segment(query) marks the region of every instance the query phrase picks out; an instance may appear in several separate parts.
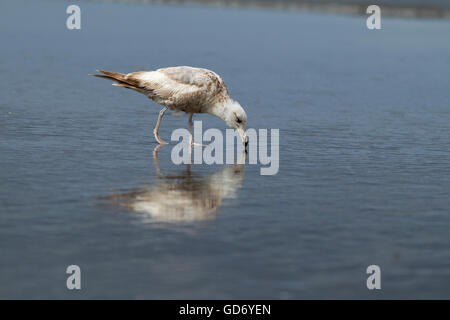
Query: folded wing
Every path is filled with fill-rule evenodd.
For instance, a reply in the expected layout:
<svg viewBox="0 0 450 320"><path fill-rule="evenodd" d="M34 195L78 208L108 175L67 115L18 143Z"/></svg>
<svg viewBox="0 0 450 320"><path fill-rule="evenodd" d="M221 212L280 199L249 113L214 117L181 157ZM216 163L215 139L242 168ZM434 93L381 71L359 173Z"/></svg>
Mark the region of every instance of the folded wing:
<svg viewBox="0 0 450 320"><path fill-rule="evenodd" d="M94 76L100 77L116 81L113 85L119 86L134 90L144 94L156 102L172 109L188 112L201 113L203 109L219 99L227 98L228 94L227 89L222 79L215 73L209 70L205 69L182 66L180 67L175 67L159 69L155 71L147 71L135 72L127 74L116 73L103 70L97 70L103 74Z"/></svg>

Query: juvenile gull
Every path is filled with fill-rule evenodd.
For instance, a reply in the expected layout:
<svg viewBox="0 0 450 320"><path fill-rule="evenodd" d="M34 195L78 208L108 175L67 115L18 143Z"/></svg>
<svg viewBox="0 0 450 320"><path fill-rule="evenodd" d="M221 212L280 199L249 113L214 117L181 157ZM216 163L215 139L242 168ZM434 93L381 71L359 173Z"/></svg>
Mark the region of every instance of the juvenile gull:
<svg viewBox="0 0 450 320"><path fill-rule="evenodd" d="M156 125L153 131L156 141L161 144L166 144L166 142L160 138L158 132L162 117L167 109L178 111L183 111L189 115L189 130L191 134L191 143L193 143L192 138L192 118L194 113L208 113L221 119L230 127L237 131L243 143L247 145L248 139L245 133L245 129L247 118L245 111L238 102L231 99L228 93L227 87L221 77L211 70L186 66L179 66L159 69L155 71L142 71L125 74L101 70L97 70L100 74L94 74L93 76L99 77L115 81L113 85L122 87L134 90L144 94L152 100L165 107L160 111Z"/></svg>

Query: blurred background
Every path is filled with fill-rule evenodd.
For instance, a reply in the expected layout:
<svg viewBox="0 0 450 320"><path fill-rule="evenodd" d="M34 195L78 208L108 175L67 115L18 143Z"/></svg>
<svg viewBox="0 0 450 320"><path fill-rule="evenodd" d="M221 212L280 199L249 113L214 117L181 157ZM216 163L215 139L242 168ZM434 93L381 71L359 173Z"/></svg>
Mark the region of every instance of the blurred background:
<svg viewBox="0 0 450 320"><path fill-rule="evenodd" d="M383 14L407 17L441 17L450 18L450 3L445 0L381 0L377 1L365 0L210 0L115 0L109 0L119 2L152 3L191 4L197 4L219 6L233 6L290 10L305 10L327 12L334 12L350 14L365 14L368 6L374 4L383 7Z"/></svg>

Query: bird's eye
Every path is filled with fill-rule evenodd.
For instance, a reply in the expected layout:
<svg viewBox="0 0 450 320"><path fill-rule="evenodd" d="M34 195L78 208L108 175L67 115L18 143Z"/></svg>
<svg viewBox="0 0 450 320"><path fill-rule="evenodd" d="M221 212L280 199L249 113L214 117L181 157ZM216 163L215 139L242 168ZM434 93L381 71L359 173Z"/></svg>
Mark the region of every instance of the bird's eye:
<svg viewBox="0 0 450 320"><path fill-rule="evenodd" d="M239 118L237 118L236 122L237 120L237 123L242 123L242 120Z"/></svg>

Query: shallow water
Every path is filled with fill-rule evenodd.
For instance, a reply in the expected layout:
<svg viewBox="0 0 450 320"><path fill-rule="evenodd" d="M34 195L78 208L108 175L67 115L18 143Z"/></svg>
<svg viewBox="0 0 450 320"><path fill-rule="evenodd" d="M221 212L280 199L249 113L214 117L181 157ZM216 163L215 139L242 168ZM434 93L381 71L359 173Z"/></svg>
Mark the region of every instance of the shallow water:
<svg viewBox="0 0 450 320"><path fill-rule="evenodd" d="M0 5L0 97L0 298L450 298L450 197L450 104L450 25L448 21L383 18L381 31L367 31L364 17L214 8L81 2L82 31L68 31L65 26L65 2L47 0L38 2L2 1ZM152 129L160 108L143 96L111 85L107 81L86 76L99 68L123 72L177 65L209 67L224 77L231 95L246 108L251 128L280 128L280 170L276 176L260 176L258 164L238 168L216 165L175 166L170 160L171 145L160 149L155 163ZM82 268L82 290L77 292L66 290L66 266L76 264ZM375 292L366 289L366 268L373 263L382 269L382 290ZM164 117L161 135L167 139L174 128L187 127L187 117ZM203 126L226 129L222 122L202 114ZM162 207L163 218L149 216L144 210L148 205ZM164 212L173 212L178 219L164 219Z"/></svg>

